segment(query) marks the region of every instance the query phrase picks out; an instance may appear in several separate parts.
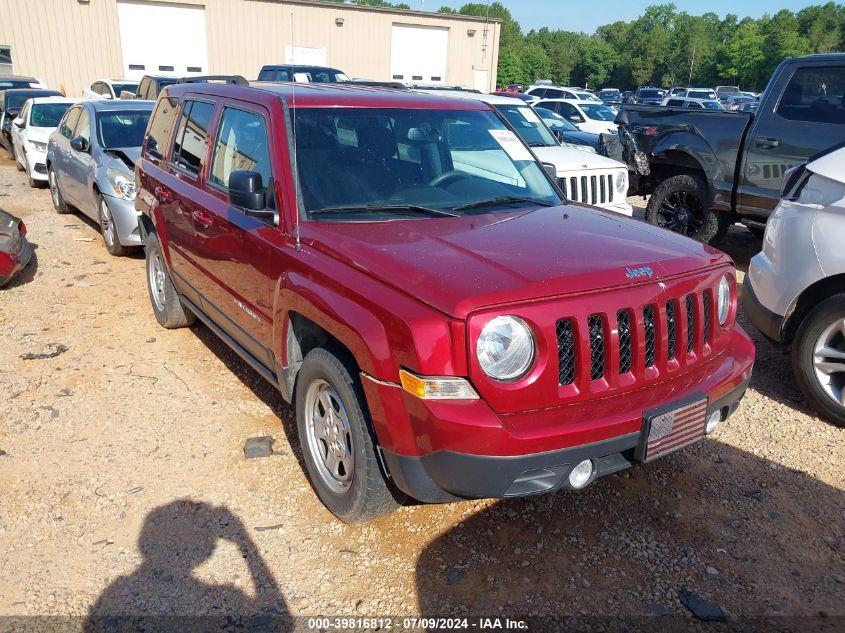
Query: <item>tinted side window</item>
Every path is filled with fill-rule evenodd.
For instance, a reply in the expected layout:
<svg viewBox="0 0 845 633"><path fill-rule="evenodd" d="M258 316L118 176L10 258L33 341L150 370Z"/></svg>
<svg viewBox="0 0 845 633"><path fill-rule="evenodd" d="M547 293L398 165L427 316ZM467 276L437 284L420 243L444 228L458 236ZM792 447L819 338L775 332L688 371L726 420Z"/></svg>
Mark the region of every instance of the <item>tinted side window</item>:
<svg viewBox="0 0 845 633"><path fill-rule="evenodd" d="M72 138L74 130L79 119L80 114L82 107L74 107L69 110L65 116L60 126L60 134L68 139Z"/></svg>
<svg viewBox="0 0 845 633"><path fill-rule="evenodd" d="M555 89L547 89L545 92L545 98L560 98L564 97L563 91Z"/></svg>
<svg viewBox="0 0 845 633"><path fill-rule="evenodd" d="M74 132L74 136L82 137L83 138L90 143L90 126L89 113L85 108L81 108L80 115Z"/></svg>
<svg viewBox="0 0 845 633"><path fill-rule="evenodd" d="M272 167L270 161L265 119L257 114L233 108L225 108L222 117L217 138L215 144L211 170L210 181L223 187L228 187L229 176L233 171L245 170L258 172L262 177L263 184L266 190L272 179Z"/></svg>
<svg viewBox="0 0 845 633"><path fill-rule="evenodd" d="M684 102L682 100L678 99L670 99L667 103L668 108L669 107L682 107Z"/></svg>
<svg viewBox="0 0 845 633"><path fill-rule="evenodd" d="M787 120L835 124L845 124L845 105L842 100L845 96L845 66L835 66L831 67L815 67L799 69L792 77L787 85L776 109L777 114Z"/></svg>
<svg viewBox="0 0 845 633"><path fill-rule="evenodd" d="M185 102L179 122L176 135L171 162L185 169L194 174L198 174L201 169L208 137L208 130L213 112L214 106L208 103L190 100Z"/></svg>
<svg viewBox="0 0 845 633"><path fill-rule="evenodd" d="M168 97L160 99L151 118L147 132L145 143L146 152L159 159L163 158L163 152L169 139L175 121L178 102L175 98Z"/></svg>
<svg viewBox="0 0 845 633"><path fill-rule="evenodd" d="M696 102L688 102L688 106L686 107L693 109L703 109L702 105Z"/></svg>
<svg viewBox="0 0 845 633"><path fill-rule="evenodd" d="M547 91L548 90L543 88L540 88L532 90L530 94L538 98L544 98L546 95Z"/></svg>

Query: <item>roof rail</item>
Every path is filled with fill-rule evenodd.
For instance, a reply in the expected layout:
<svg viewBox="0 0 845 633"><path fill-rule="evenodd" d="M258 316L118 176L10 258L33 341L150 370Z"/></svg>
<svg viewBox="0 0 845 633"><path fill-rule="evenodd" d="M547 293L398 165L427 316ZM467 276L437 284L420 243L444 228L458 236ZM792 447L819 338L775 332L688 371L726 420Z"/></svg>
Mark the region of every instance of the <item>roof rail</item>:
<svg viewBox="0 0 845 633"><path fill-rule="evenodd" d="M343 85L348 85L368 87L381 87L399 89L407 90L409 86L397 81L386 81L354 80L336 82L336 84Z"/></svg>
<svg viewBox="0 0 845 633"><path fill-rule="evenodd" d="M239 85L249 85L249 83L243 76L237 75L206 75L204 76L199 76L183 77L178 79L177 83L181 84L186 83L200 83L218 81L228 84Z"/></svg>

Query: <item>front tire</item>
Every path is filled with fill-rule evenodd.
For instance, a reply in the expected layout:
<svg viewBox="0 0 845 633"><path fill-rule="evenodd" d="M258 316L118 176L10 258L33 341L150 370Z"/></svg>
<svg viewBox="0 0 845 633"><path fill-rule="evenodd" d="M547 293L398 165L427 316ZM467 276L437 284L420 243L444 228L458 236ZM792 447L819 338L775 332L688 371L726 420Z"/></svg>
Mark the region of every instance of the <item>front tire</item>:
<svg viewBox="0 0 845 633"><path fill-rule="evenodd" d="M120 243L113 217L104 196L98 194L96 197L98 208L98 212L101 234L108 252L114 256L123 256L127 254L128 249Z"/></svg>
<svg viewBox="0 0 845 633"><path fill-rule="evenodd" d="M645 217L648 222L699 241L713 245L720 241L728 231L729 224L723 215L708 208L707 186L700 178L689 175L678 175L667 179L659 185L651 196L647 205Z"/></svg>
<svg viewBox="0 0 845 633"><path fill-rule="evenodd" d="M54 170L51 165L48 169L48 182L50 190L52 203L57 213L62 214L66 214L70 212L70 210L61 193L56 175Z"/></svg>
<svg viewBox="0 0 845 633"><path fill-rule="evenodd" d="M353 365L342 351L317 348L307 354L297 377L295 395L297 426L305 463L311 485L322 502L335 516L347 523L365 522L387 515L399 506L377 459L375 438L370 425L363 390Z"/></svg>
<svg viewBox="0 0 845 633"><path fill-rule="evenodd" d="M21 162L20 157L17 156L17 152L15 152L15 164L17 171L22 172L27 171L25 163L26 159L24 158L24 162ZM14 150L14 145L13 148Z"/></svg>
<svg viewBox="0 0 845 633"><path fill-rule="evenodd" d="M145 243L147 283L149 294L154 314L159 324L168 329L174 329L189 326L195 321L196 317L192 312L184 307L170 278L159 242L155 234L150 233L147 237Z"/></svg>
<svg viewBox="0 0 845 633"><path fill-rule="evenodd" d="M821 416L838 426L845 427L845 292L833 296L820 303L804 318L797 332L792 348L792 361L794 374L801 390L811 406Z"/></svg>

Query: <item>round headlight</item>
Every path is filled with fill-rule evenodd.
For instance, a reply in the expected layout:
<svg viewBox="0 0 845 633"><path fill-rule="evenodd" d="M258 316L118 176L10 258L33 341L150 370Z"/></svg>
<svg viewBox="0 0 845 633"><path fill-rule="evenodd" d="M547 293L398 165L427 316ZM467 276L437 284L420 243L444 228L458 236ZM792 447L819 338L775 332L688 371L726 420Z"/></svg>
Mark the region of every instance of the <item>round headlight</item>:
<svg viewBox="0 0 845 633"><path fill-rule="evenodd" d="M484 373L497 381L511 381L523 377L530 368L535 356L535 345L529 326L519 318L511 316L499 316L488 322L482 330L477 342L476 351L479 364Z"/></svg>
<svg viewBox="0 0 845 633"><path fill-rule="evenodd" d="M718 313L718 320L720 325L724 325L727 320L730 308L730 284L726 275L720 279L718 290L717 305Z"/></svg>
<svg viewBox="0 0 845 633"><path fill-rule="evenodd" d="M621 171L617 173L615 181L616 189L621 193L626 189L627 185L627 172Z"/></svg>

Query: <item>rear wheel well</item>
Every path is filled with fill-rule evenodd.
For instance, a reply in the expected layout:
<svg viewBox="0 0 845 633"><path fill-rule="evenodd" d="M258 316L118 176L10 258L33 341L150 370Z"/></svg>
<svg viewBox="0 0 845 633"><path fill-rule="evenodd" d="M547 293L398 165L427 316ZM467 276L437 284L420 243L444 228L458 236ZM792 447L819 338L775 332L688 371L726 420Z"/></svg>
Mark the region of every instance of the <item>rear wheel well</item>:
<svg viewBox="0 0 845 633"><path fill-rule="evenodd" d="M291 312L289 318L289 324L286 343L287 353L287 366L284 373L284 378L287 384L289 394L293 395L297 375L304 359L310 351L316 348L328 348L340 358L355 375L360 371L358 363L349 348L333 335L315 322L299 313Z"/></svg>
<svg viewBox="0 0 845 633"><path fill-rule="evenodd" d="M707 179L703 168L697 160L686 152L675 150L670 150L656 155L650 161L651 174L648 178L647 190L640 192L644 195L651 194L662 182L672 177L680 175L689 175L699 178L707 187Z"/></svg>
<svg viewBox="0 0 845 633"><path fill-rule="evenodd" d="M791 344L801 323L813 308L828 297L845 291L845 273L824 278L811 285L802 292L794 304L794 308L785 321L782 332L782 343Z"/></svg>

